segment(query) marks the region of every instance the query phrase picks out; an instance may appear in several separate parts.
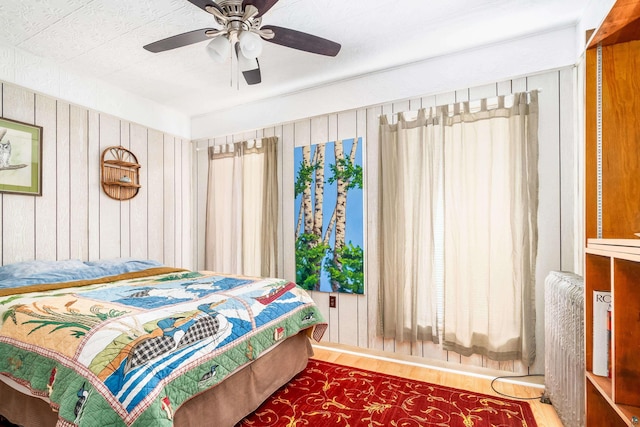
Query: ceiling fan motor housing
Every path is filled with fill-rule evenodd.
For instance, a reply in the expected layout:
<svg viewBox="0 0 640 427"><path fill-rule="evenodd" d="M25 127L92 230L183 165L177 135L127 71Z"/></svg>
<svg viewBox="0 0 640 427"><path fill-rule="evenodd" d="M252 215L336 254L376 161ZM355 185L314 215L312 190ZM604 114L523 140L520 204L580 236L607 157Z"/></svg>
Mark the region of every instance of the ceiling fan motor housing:
<svg viewBox="0 0 640 427"><path fill-rule="evenodd" d="M262 18L258 16L258 9L251 5L244 7L242 0L220 0L217 4L222 11L222 13L214 7L207 8L207 11L215 17L217 23L226 29L229 35L235 39L240 31L250 31L260 33L259 29L261 25Z"/></svg>
<svg viewBox="0 0 640 427"><path fill-rule="evenodd" d="M242 4L242 0L220 0L216 2L220 7L224 11L225 15L230 16L236 15L241 17L244 13L244 9Z"/></svg>

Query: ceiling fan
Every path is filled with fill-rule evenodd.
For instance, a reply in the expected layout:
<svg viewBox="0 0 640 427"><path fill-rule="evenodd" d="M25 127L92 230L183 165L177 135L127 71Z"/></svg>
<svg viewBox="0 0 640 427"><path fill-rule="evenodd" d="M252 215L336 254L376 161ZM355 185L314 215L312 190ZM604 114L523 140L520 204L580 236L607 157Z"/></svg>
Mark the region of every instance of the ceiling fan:
<svg viewBox="0 0 640 427"><path fill-rule="evenodd" d="M250 85L261 83L261 76L258 58L262 50L262 40L303 51L329 56L336 56L340 50L341 44L316 36L292 29L269 25L262 26L262 16L276 4L278 0L191 0L187 1L211 14L221 28L217 29L211 28L200 29L166 38L144 46L146 50L157 53L204 41L211 40L207 46L207 52L217 62L224 62L229 55L230 50L233 45L238 62L238 66L241 70L246 81Z"/></svg>

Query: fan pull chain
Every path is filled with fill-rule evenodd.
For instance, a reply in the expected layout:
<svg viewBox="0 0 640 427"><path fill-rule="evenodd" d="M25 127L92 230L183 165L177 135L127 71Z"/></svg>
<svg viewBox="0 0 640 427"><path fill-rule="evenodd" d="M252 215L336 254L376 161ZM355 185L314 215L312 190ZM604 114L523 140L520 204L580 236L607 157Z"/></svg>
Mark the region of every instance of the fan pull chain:
<svg viewBox="0 0 640 427"><path fill-rule="evenodd" d="M230 49L230 53L229 52L230 58L229 64L230 68L229 79L230 87L233 88L233 58L234 56L232 52L231 51L234 49Z"/></svg>

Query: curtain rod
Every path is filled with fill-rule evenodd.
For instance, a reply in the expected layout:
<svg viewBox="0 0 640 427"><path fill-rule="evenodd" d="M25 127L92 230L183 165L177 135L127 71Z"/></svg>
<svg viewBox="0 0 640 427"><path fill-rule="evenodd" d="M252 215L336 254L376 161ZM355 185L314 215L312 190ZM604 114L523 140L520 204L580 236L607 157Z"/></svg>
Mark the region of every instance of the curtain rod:
<svg viewBox="0 0 640 427"><path fill-rule="evenodd" d="M457 101L450 103L445 104L441 104L441 106L445 105L460 104L458 103L479 101L483 99L496 98L500 96L507 96L515 94L513 93L521 93L519 92L516 92L502 95L496 95L488 96L484 98L477 98L472 100L464 101ZM541 93L543 92L543 88L539 88L535 89L527 90L520 92L528 93L534 91ZM382 113L375 116L379 118L384 115L388 115L390 113ZM380 107L384 104L381 104L377 106ZM398 113L394 113L390 115L394 115ZM432 106L431 108L436 107L438 106ZM411 111L418 111L416 110L408 110ZM429 108L431 107L423 107L425 108ZM435 95L430 95L433 96Z"/></svg>
<svg viewBox="0 0 640 427"><path fill-rule="evenodd" d="M207 150L211 147L228 145L232 145L238 143L243 143L253 141L258 144L259 140L263 140L266 138L272 138L270 137L259 137L261 138L247 139L243 141L238 141L229 143L219 144L209 145L205 147L198 147L197 146L196 151L200 151Z"/></svg>

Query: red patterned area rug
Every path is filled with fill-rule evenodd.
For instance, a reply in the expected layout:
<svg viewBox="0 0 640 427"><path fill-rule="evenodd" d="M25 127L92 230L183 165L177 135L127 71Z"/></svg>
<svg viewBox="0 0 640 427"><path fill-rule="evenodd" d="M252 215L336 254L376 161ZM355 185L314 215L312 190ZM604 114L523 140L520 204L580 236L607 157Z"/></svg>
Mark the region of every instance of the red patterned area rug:
<svg viewBox="0 0 640 427"><path fill-rule="evenodd" d="M430 426L491 427L516 426L521 427L537 427L529 403L461 390L311 359L306 369L279 390L252 414L240 422L236 427L330 427L340 426L359 427L426 427Z"/></svg>

